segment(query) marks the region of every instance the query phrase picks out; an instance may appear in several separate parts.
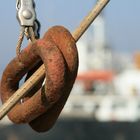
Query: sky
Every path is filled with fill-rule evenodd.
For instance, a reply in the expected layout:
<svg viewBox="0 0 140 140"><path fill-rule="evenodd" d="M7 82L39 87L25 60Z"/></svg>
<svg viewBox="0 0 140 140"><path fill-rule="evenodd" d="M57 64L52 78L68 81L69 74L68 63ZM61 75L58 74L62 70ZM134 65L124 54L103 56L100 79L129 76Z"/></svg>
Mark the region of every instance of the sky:
<svg viewBox="0 0 140 140"><path fill-rule="evenodd" d="M110 0L110 2L107 6L103 11L105 20L106 28L106 35L107 41L110 46L114 51L119 52L128 52L132 53L140 49L140 14L139 16L140 10L140 0ZM41 37L44 33L50 27L54 25L62 25L69 29L72 33L82 20L92 8L95 4L95 0L58 0L35 0L37 17L41 24ZM1 43L0 48L0 75L9 61L16 55L15 53L20 27L18 22L16 18L16 0L2 0L0 6L0 32L1 30L0 39ZM25 37L22 47L23 48L27 46L27 42Z"/></svg>

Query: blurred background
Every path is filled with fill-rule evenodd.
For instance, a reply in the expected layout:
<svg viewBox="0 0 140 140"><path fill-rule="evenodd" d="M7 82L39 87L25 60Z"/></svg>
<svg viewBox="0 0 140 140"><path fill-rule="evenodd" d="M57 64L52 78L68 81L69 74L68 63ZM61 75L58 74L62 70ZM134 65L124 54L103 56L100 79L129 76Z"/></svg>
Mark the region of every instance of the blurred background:
<svg viewBox="0 0 140 140"><path fill-rule="evenodd" d="M115 1L111 0L107 6L78 42L77 45L79 53L79 68L78 75L70 96L56 124L49 132L41 134L35 132L26 125L14 125L5 117L0 123L0 140L46 140L44 139L53 140L94 140L140 140L140 61L140 15L139 17L140 9L140 1L125 0L121 1L122 0ZM97 0L73 0L69 1L61 0L45 0L39 1L35 0L37 16L41 24L41 37L48 28L54 25L62 25L69 29L72 33L95 4ZM20 27L16 17L16 1L1 1L0 8L0 20L1 18L0 29L1 33L0 36L1 40L0 55L0 77L8 62L16 55L16 48ZM27 42L25 38L22 47L23 48L27 46Z"/></svg>

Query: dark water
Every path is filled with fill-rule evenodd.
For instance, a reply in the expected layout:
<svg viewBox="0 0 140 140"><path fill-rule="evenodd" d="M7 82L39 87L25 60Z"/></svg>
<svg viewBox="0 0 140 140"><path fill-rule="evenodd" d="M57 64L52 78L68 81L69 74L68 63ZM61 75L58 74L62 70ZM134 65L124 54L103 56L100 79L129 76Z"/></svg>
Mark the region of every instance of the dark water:
<svg viewBox="0 0 140 140"><path fill-rule="evenodd" d="M0 140L140 140L140 122L131 123L127 122L117 123L119 122L111 122L101 123L91 120L80 120L76 119L78 120L61 120L57 121L56 125L48 132L44 133L39 133L35 132L27 125L14 125L6 127L0 128Z"/></svg>

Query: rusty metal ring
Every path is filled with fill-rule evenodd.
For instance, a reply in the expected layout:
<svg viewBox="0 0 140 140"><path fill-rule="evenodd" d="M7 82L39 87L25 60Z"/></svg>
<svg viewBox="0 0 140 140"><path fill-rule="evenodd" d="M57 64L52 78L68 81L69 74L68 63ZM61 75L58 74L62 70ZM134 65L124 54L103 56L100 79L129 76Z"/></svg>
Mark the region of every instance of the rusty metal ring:
<svg viewBox="0 0 140 140"><path fill-rule="evenodd" d="M49 130L53 125L57 119L68 97L71 90L77 74L78 64L78 55L76 47L75 41L71 35L68 30L60 26L56 26L48 30L48 32L44 35L43 39L36 41L36 43L30 45L22 51L20 55L12 60L8 65L4 71L1 82L1 96L3 103L18 89L19 81L26 73L35 69L43 62L45 66L46 72L46 83L44 88L39 84L37 88L37 86L24 98L22 103L18 103L8 114L8 116L13 122L18 123L28 123L33 129L37 131L42 132ZM32 91L38 91L35 93Z"/></svg>

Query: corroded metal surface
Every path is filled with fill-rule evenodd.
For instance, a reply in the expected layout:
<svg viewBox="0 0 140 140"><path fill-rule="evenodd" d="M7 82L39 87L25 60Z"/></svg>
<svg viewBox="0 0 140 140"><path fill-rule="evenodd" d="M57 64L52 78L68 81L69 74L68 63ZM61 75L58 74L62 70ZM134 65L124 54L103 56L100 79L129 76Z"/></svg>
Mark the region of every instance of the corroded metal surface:
<svg viewBox="0 0 140 140"><path fill-rule="evenodd" d="M77 74L78 64L78 55L76 47L75 41L69 31L63 27L59 26L55 26L48 30L42 39L38 40L34 43L29 45L23 50L19 56L14 58L7 66L3 73L1 83L1 96L3 104L19 87L19 82L26 73L28 73L26 80L42 63L44 63L45 69L46 82L43 87L42 84L43 79L41 79L39 83L16 105L14 107L8 114L8 117L15 123L28 123L35 130L41 132L49 130L53 125L57 119L68 97L71 90Z"/></svg>

